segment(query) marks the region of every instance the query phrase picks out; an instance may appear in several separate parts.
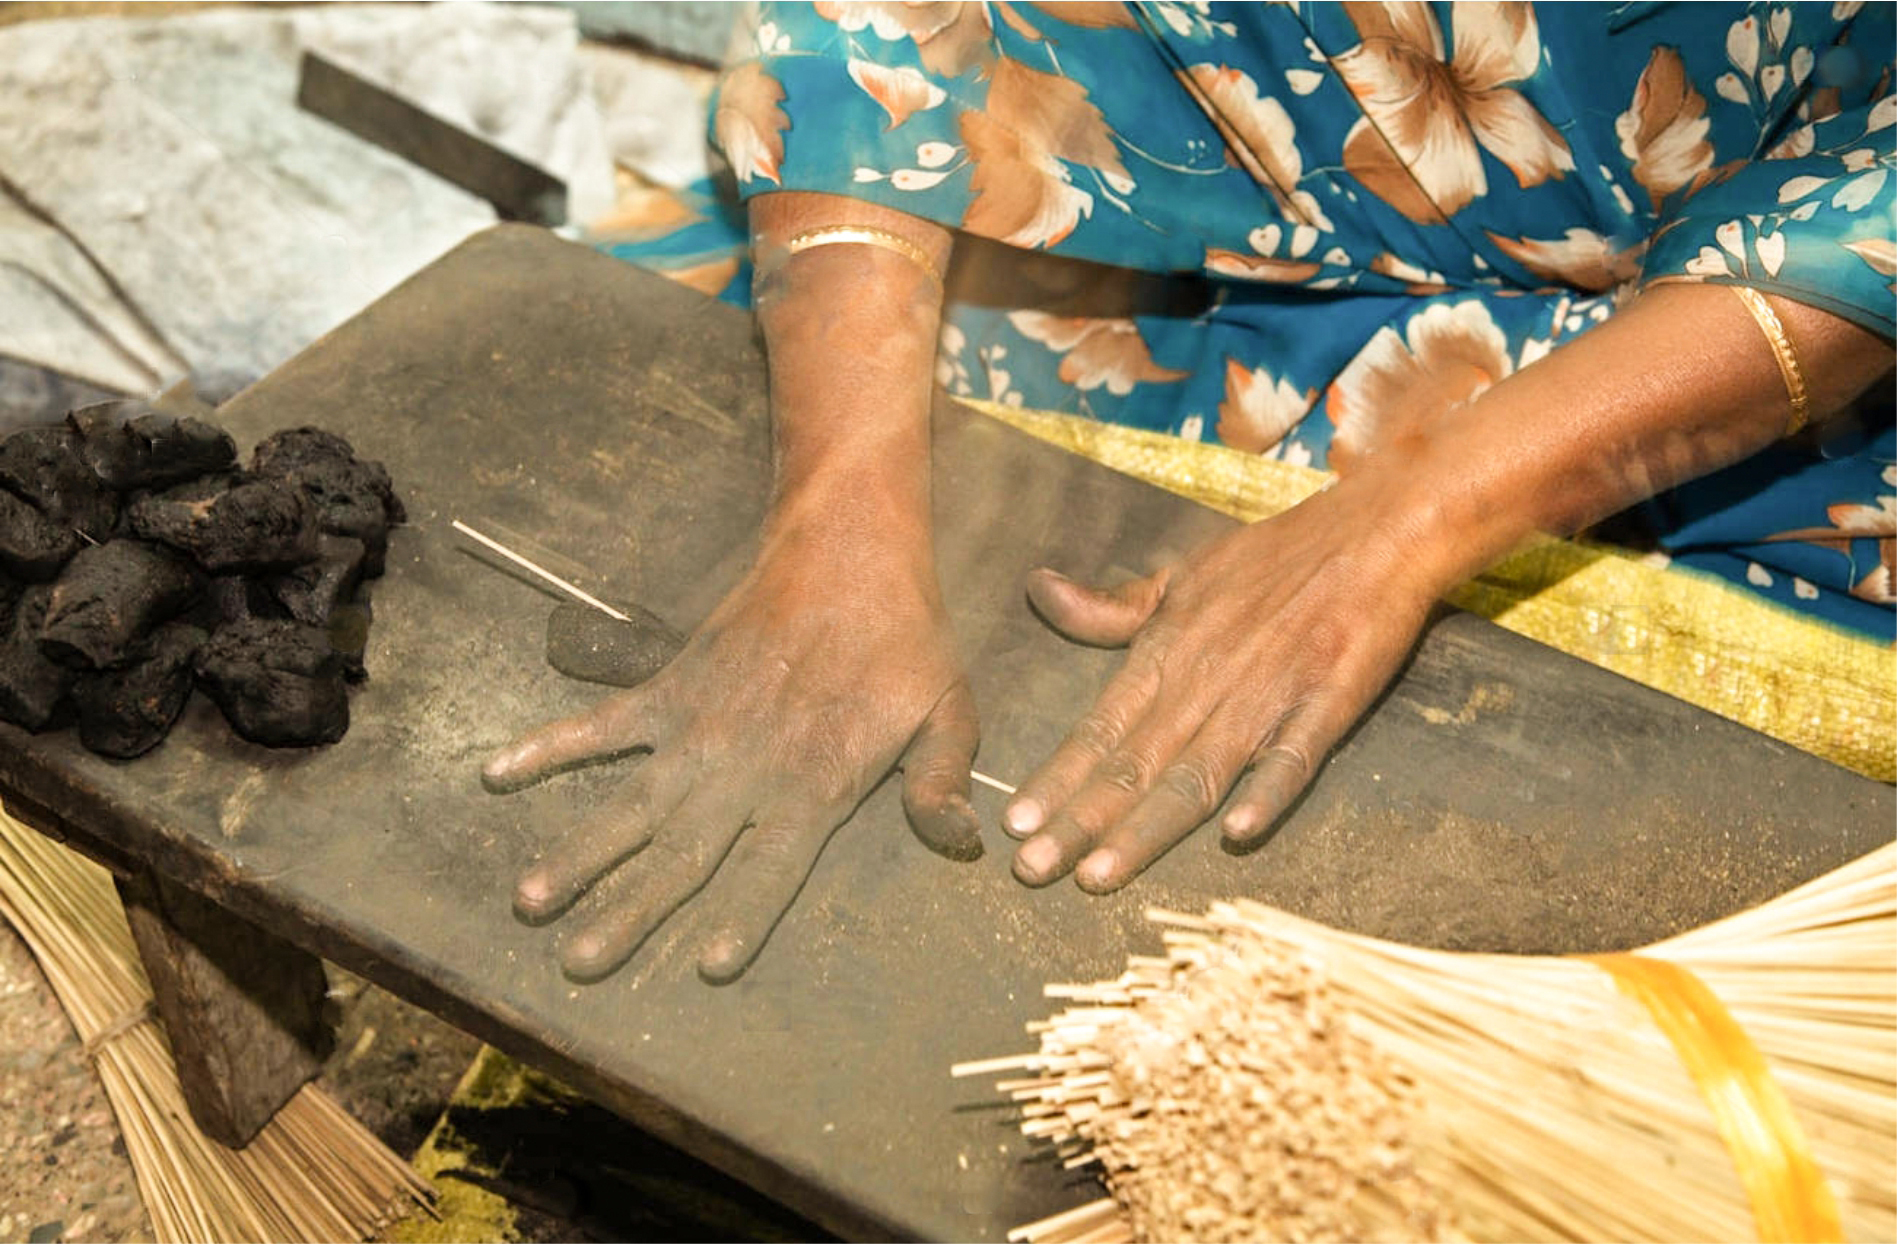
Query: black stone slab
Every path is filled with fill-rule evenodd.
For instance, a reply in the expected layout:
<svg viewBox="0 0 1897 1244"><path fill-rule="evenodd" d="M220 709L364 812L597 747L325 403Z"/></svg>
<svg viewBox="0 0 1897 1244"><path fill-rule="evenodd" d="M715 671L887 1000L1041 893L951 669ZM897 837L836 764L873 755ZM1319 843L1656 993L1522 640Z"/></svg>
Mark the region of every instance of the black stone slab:
<svg viewBox="0 0 1897 1244"><path fill-rule="evenodd" d="M1008 875L1008 841L992 829L986 858L963 866L932 856L911 837L888 784L840 832L754 970L725 989L699 983L693 954L714 884L620 974L591 988L568 984L554 962L559 927L526 928L509 914L510 881L543 845L609 793L624 771L589 770L504 799L482 792L478 762L528 724L585 705L601 692L548 669L541 642L552 598L462 551L449 520L507 529L599 573L588 589L688 623L738 575L765 498L766 413L759 358L744 314L533 229L503 226L476 237L246 392L220 412L245 450L274 429L312 423L341 431L393 472L411 518L394 536L348 737L330 749L277 753L241 743L197 696L170 742L129 766L85 755L72 736L0 731L0 784L41 821L62 821L109 857L137 857L271 929L435 1010L843 1233L983 1239L1092 1195L1080 1177L1034 1159L986 1084L948 1079L950 1062L1026 1049L1022 1022L1047 1014L1041 983L1113 973L1129 950L1153 951L1140 911L1244 894L1376 934L1453 947L1565 952L1631 946L1763 899L1890 838L1893 791L1471 618L1452 615L1435 627L1409 670L1266 847L1240 859L1201 833L1116 897L1088 898L1069 883L1029 892ZM937 507L943 578L984 718L983 771L1017 780L1047 753L1114 665L1115 655L1067 646L1031 617L1020 576L1041 561L1083 578L1138 571L1225 528L1228 520L943 403L937 411ZM992 826L1001 799L979 788L974 799Z"/></svg>

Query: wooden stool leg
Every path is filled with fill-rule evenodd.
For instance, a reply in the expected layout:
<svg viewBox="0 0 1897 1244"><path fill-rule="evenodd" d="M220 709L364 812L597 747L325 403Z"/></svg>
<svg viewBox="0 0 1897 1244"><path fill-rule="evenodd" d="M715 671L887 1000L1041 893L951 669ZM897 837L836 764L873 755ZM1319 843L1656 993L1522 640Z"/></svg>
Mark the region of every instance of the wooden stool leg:
<svg viewBox="0 0 1897 1244"><path fill-rule="evenodd" d="M320 1068L335 1039L323 1011L327 982L319 959L180 886L147 872L116 881L139 952L153 987L157 1011L170 1038L185 1099L204 1134L230 1147L243 1147Z"/></svg>

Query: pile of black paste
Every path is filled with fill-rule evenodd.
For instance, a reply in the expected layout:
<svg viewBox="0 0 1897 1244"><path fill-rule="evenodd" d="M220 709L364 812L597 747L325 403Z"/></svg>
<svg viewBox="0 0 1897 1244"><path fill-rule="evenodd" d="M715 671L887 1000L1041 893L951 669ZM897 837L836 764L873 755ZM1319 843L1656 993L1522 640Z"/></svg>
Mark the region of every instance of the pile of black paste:
<svg viewBox="0 0 1897 1244"><path fill-rule="evenodd" d="M349 727L347 683L361 681L370 614L357 586L384 570L390 527L406 518L382 464L359 459L343 437L308 427L277 432L258 445L247 467L239 467L233 438L210 422L161 414L138 402L110 402L77 410L60 423L21 430L0 441L0 717L34 732L76 724L82 745L102 755L128 759L155 748L176 721L195 684L207 693L239 736L270 747L334 743Z"/></svg>

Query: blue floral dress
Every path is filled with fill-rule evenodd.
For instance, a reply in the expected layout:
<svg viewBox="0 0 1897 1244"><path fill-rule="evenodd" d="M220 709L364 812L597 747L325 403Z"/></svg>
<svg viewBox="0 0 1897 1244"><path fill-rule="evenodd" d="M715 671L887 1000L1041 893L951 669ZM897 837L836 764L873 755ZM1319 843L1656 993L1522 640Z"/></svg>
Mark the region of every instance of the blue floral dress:
<svg viewBox="0 0 1897 1244"><path fill-rule="evenodd" d="M1663 280L1746 284L1814 305L1891 337L1897 254L1893 5L1847 3L1134 3L820 3L763 5L750 55L725 75L711 127L744 196L781 189L850 194L1003 243L1147 272L1203 274L1215 292L1206 307L1113 319L952 303L942 336L938 378L952 393L1172 432L1298 463L1343 466L1369 442L1462 403L1601 321L1634 289ZM1868 634L1891 639L1897 584L1897 453L1886 402L1883 415L1782 445L1651 502L1645 512L1672 557ZM666 239L658 263L694 262L733 239L714 224Z"/></svg>

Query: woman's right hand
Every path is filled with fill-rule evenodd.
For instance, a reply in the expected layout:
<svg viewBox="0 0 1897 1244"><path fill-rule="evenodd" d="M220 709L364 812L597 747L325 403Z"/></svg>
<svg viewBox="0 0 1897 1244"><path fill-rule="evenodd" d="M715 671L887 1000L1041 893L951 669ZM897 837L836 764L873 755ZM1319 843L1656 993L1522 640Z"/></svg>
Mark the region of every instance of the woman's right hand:
<svg viewBox="0 0 1897 1244"><path fill-rule="evenodd" d="M514 789L580 763L651 749L609 807L567 832L517 884L515 911L535 923L557 918L591 887L605 895L564 945L563 966L574 979L595 980L615 970L664 921L720 871L740 874L699 960L700 973L713 983L732 980L749 965L797 894L831 835L894 765L903 768L904 805L915 832L937 853L966 861L982 854L978 826L966 794L979 732L974 705L956 660L927 547L866 523L851 503L814 503L775 515L756 565L696 632L676 659L651 681L528 734L490 759L483 775L494 788Z"/></svg>
<svg viewBox="0 0 1897 1244"><path fill-rule="evenodd" d="M934 850L961 860L980 855L980 838L966 791L979 733L974 706L956 658L936 579L931 535L929 408L942 289L936 277L950 254L946 230L895 211L831 196L785 192L760 196L750 207L760 270L755 300L768 354L774 446L774 496L755 564L666 669L646 684L527 735L488 762L489 784L511 788L587 760L651 749L613 807L567 833L518 883L515 906L529 920L554 919L596 883L604 900L563 949L567 973L589 981L608 974L718 871L738 872L742 880L700 957L700 973L713 982L733 979L747 967L796 895L830 836L894 765L904 769L904 804L915 830ZM866 244L825 245L791 256L788 244L799 232L853 224L907 240L915 255Z"/></svg>

